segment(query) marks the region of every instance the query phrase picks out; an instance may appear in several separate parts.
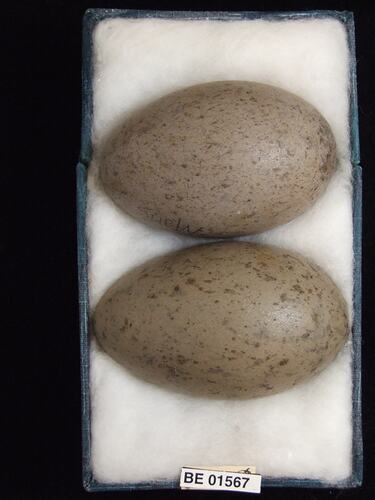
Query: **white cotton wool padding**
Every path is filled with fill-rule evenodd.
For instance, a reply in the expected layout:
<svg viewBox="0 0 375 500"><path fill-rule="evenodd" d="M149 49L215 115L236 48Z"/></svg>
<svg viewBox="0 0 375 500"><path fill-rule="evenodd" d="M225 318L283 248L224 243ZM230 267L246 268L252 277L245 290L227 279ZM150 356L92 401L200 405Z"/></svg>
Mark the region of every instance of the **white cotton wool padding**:
<svg viewBox="0 0 375 500"><path fill-rule="evenodd" d="M266 242L294 249L311 258L329 273L342 291L352 311L352 241L351 176L348 116L349 55L345 31L340 22L330 19L279 21L193 21L142 19L112 19L100 22L94 33L95 62L94 69L94 116L93 133L94 153L98 150L104 137L136 108L172 91L194 84L216 80L252 80L272 84L295 93L313 104L330 123L338 146L339 166L325 193L310 210L290 223L260 235L243 238ZM309 382L277 395L245 401L215 401L178 394L136 378L98 349L92 339L90 376L91 386L91 405L92 465L95 478L102 482L133 482L166 479L177 479L180 467L186 465L255 465L261 475L319 479L329 482L343 480L351 474L351 445L352 431L351 408L351 348L349 343L328 368ZM157 255L204 241L150 228L119 211L99 187L95 158L89 170L88 220L90 291L91 308L95 307L101 295L118 277L131 268Z"/></svg>

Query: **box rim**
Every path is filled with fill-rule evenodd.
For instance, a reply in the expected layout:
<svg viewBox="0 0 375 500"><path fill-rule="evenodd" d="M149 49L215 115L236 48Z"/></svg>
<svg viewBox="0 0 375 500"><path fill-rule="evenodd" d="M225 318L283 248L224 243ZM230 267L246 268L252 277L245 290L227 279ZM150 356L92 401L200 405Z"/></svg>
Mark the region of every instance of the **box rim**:
<svg viewBox="0 0 375 500"><path fill-rule="evenodd" d="M150 18L182 20L217 20L221 21L265 19L270 20L290 20L320 18L333 18L342 22L346 30L350 57L350 85L349 98L351 158L353 170L353 230L354 276L353 291L352 364L352 474L344 480L332 483L319 480L288 477L274 477L262 476L262 487L346 488L358 487L362 484L363 470L362 420L361 411L361 267L362 215L362 172L360 160L357 91L354 14L348 11L318 10L286 12L266 12L244 11L231 12L127 10L117 9L87 9L83 19L82 62L82 84L83 88L82 107L81 145L80 159L77 168L77 221L80 339L81 365L82 443L82 473L84 489L91 492L98 491L164 489L178 488L178 481L163 480L132 483L103 483L94 479L91 464L91 432L89 371L90 367L89 340L89 304L87 240L86 235L87 171L92 155L92 143L91 139L93 108L93 88L92 84L93 64L93 33L97 24L106 19L121 18L145 19Z"/></svg>

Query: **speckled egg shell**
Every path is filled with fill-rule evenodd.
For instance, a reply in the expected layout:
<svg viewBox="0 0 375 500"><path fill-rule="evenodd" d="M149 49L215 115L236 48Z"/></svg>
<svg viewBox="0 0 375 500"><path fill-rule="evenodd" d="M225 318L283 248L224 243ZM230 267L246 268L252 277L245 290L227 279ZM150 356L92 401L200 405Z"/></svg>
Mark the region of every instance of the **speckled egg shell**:
<svg viewBox="0 0 375 500"><path fill-rule="evenodd" d="M107 291L99 303L93 315L93 324L97 339L104 350L117 361L145 380L196 395L223 398L245 398L269 395L292 387L319 372L335 357L347 338L348 324L344 299L330 278L319 268L296 253L274 247L241 242L225 242L198 246L158 258L126 274Z"/></svg>
<svg viewBox="0 0 375 500"><path fill-rule="evenodd" d="M291 220L309 208L323 191L336 165L336 150L334 138L327 122L315 108L300 98L279 88L254 82L227 81L196 85L168 95L145 107L120 127L106 142L100 156L100 176L105 190L118 206L131 215L151 225L197 236L224 237L260 232Z"/></svg>

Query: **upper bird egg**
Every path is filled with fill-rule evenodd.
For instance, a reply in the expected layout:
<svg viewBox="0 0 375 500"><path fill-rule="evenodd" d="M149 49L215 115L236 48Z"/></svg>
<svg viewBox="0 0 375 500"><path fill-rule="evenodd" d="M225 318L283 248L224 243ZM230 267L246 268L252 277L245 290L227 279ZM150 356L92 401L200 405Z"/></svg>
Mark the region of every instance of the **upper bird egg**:
<svg viewBox="0 0 375 500"><path fill-rule="evenodd" d="M312 105L295 95L279 88L259 83L243 81L219 81L192 86L167 95L138 111L109 137L100 155L100 176L105 190L118 206L136 218L154 226L203 237L227 237L260 232L290 221L311 206L324 190L336 165L336 149L334 137L326 120Z"/></svg>

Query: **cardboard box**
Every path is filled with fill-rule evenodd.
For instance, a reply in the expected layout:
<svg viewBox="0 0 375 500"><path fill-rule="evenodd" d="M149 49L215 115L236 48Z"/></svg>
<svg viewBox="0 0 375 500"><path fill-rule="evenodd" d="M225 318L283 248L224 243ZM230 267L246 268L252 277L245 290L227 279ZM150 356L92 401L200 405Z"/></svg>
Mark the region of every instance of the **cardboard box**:
<svg viewBox="0 0 375 500"><path fill-rule="evenodd" d="M354 278L354 311L352 335L353 356L352 361L352 376L353 382L352 401L353 405L352 410L353 434L352 443L352 476L345 481L335 484L329 484L307 478L279 477L263 477L262 486L319 488L328 486L344 488L355 487L361 485L363 462L361 420L361 229L362 221L361 214L362 192L359 142L354 24L353 15L349 12L323 11L275 13L241 12L185 12L139 11L95 9L87 11L84 19L83 34L83 94L81 155L77 166L78 234L78 250L81 356L82 408L83 470L83 484L88 491L126 490L134 489L173 488L179 487L177 481L137 483L129 484L125 483L111 484L97 482L92 474L91 459L90 412L90 390L89 381L90 359L89 353L90 339L87 235L86 230L87 170L92 157L91 135L93 115L93 89L92 85L93 63L93 47L92 38L95 27L102 20L112 18L147 18L196 20L201 19L220 20L224 22L235 20L250 19L281 20L335 18L345 26L350 54L350 116L351 158L353 178L353 224Z"/></svg>

